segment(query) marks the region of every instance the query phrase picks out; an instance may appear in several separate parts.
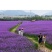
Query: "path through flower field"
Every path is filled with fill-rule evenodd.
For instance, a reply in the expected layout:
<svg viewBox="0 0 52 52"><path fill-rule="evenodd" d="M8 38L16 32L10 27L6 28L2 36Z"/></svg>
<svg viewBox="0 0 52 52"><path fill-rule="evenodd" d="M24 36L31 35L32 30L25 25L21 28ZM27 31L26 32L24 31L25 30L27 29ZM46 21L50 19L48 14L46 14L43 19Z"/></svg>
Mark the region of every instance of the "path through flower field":
<svg viewBox="0 0 52 52"><path fill-rule="evenodd" d="M46 45L39 45L39 43L34 40L32 38L26 37L34 43L37 43L38 45L38 49L44 52L52 52L52 50L49 49L44 46Z"/></svg>
<svg viewBox="0 0 52 52"><path fill-rule="evenodd" d="M44 46L46 45L41 45L40 47L39 43L32 39L33 38L27 37L28 39L34 43L37 43L38 45L38 50L40 50L44 52L52 52L52 50L49 49ZM14 32L15 32L15 31L14 30Z"/></svg>

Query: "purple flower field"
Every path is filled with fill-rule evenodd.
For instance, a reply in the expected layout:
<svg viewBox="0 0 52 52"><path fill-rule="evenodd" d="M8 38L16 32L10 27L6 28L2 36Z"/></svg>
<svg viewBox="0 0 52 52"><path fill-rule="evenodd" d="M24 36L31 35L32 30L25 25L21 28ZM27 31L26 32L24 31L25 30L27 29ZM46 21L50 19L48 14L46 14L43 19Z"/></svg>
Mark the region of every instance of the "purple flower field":
<svg viewBox="0 0 52 52"><path fill-rule="evenodd" d="M0 32L5 32L9 30L11 28L19 23L18 21L0 21L0 25L1 29L0 27Z"/></svg>
<svg viewBox="0 0 52 52"><path fill-rule="evenodd" d="M33 46L32 42L30 42L27 38L14 33L10 32L9 33L9 29L18 24L20 22L18 21L0 21L0 52L42 52L37 50L36 51L34 44ZM25 25L27 24L25 22L25 24L23 23ZM24 27L25 27L25 26L24 26Z"/></svg>
<svg viewBox="0 0 52 52"><path fill-rule="evenodd" d="M24 32L26 33L33 34L38 34L42 33L43 36L45 33L47 40L47 42L50 44L52 44L52 21L33 21L35 22L29 21L23 21L23 22L18 29L23 28L24 28Z"/></svg>

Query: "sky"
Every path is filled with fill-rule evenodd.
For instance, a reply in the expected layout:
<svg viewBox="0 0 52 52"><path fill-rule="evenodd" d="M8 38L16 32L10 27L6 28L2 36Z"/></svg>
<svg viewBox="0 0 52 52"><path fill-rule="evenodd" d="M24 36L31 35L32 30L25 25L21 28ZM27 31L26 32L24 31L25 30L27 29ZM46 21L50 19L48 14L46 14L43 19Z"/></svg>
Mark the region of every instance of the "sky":
<svg viewBox="0 0 52 52"><path fill-rule="evenodd" d="M25 10L26 12L29 12L28 10L33 10L33 11L30 11L39 15L42 15L48 12L50 12L46 10L52 10L51 4L52 5L52 0L0 0L0 10ZM37 9L38 11L36 11ZM45 10L44 12L43 10ZM2 11L0 11L1 13ZM35 10L35 11L34 11Z"/></svg>
<svg viewBox="0 0 52 52"><path fill-rule="evenodd" d="M0 0L0 10L52 10L51 4L52 6L52 0Z"/></svg>

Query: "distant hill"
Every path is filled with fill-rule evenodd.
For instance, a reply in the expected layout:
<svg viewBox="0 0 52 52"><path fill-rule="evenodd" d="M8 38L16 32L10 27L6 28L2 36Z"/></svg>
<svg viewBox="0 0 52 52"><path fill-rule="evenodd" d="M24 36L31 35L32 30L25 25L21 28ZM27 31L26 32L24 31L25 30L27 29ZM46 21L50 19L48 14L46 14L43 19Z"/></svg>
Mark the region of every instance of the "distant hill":
<svg viewBox="0 0 52 52"><path fill-rule="evenodd" d="M52 15L52 11L49 12L42 15Z"/></svg>
<svg viewBox="0 0 52 52"><path fill-rule="evenodd" d="M0 15L2 15L6 16L4 15L9 16L13 16L24 15L29 15L34 16L35 14L33 12L29 13L31 12L26 12L22 10L6 10L1 12L0 11Z"/></svg>

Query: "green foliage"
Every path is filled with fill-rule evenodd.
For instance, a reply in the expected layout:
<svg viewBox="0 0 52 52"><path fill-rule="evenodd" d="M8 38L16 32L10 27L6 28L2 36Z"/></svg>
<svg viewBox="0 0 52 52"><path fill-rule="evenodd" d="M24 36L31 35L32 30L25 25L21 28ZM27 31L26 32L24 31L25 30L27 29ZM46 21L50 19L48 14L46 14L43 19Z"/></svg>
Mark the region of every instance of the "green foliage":
<svg viewBox="0 0 52 52"><path fill-rule="evenodd" d="M34 43L36 49L38 49L38 44L36 43Z"/></svg>
<svg viewBox="0 0 52 52"><path fill-rule="evenodd" d="M24 33L24 36L29 37L36 41L38 41L38 37L32 34L31 35L26 33ZM38 44L36 43L34 43L36 49L38 49Z"/></svg>
<svg viewBox="0 0 52 52"><path fill-rule="evenodd" d="M45 45L46 47L52 50L52 44L50 44L46 42Z"/></svg>
<svg viewBox="0 0 52 52"><path fill-rule="evenodd" d="M36 20L52 20L52 18L48 17L45 17L36 15L31 17L30 16L28 17L23 17L25 18L21 17L6 17L0 18L1 22L2 20L7 21L12 21L23 20L31 20L29 21Z"/></svg>
<svg viewBox="0 0 52 52"><path fill-rule="evenodd" d="M30 34L24 33L24 37L25 36L32 38L36 41L38 42L38 36L34 35L35 34Z"/></svg>

